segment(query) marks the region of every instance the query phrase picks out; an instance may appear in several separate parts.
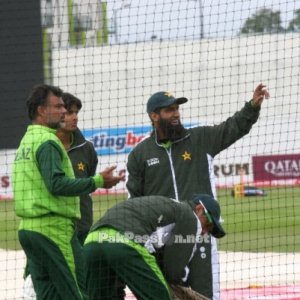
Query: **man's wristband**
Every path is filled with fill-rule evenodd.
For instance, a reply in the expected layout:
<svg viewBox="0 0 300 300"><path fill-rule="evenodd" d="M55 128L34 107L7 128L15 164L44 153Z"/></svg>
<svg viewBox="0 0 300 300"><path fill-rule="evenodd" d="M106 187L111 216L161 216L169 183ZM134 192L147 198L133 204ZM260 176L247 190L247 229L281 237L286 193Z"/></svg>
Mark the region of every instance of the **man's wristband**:
<svg viewBox="0 0 300 300"><path fill-rule="evenodd" d="M104 186L104 180L102 175L98 174L94 176L93 177L94 181L96 186L96 188L100 188Z"/></svg>

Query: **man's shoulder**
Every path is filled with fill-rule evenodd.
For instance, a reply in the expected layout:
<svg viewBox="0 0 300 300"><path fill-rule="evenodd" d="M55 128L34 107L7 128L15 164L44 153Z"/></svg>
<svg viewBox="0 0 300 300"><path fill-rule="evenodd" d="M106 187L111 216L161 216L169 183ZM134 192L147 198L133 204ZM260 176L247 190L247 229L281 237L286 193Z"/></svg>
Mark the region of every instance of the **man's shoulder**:
<svg viewBox="0 0 300 300"><path fill-rule="evenodd" d="M132 151L139 151L139 149L144 149L145 147L149 147L149 145L154 144L155 144L155 140L154 137L151 136L147 136L145 137L133 147Z"/></svg>
<svg viewBox="0 0 300 300"><path fill-rule="evenodd" d="M73 133L74 143L78 145L79 144L81 144L85 142L86 141L87 141L84 136L82 132L81 133L80 129L77 128Z"/></svg>
<svg viewBox="0 0 300 300"><path fill-rule="evenodd" d="M86 139L82 132L78 129L73 133L74 135L74 142L75 146L82 145L84 147L91 149L95 151L95 149L94 144L90 141Z"/></svg>
<svg viewBox="0 0 300 300"><path fill-rule="evenodd" d="M214 126L214 124L208 123L200 123L202 124L195 125L187 129L187 131L188 133L200 131L205 129L205 128Z"/></svg>
<svg viewBox="0 0 300 300"><path fill-rule="evenodd" d="M53 129L49 128L45 126L39 125L30 125L25 135L24 134L24 138L33 139L31 140L39 141L43 142L49 140L59 140L59 139L56 135L56 131Z"/></svg>
<svg viewBox="0 0 300 300"><path fill-rule="evenodd" d="M97 157L97 153L94 144L90 141L85 139L81 132L79 132L79 135L77 132L77 137L81 137L78 139L74 139L75 143L74 144L70 150L74 150L78 149L79 151L83 151L87 156L87 157L91 159L92 158Z"/></svg>
<svg viewBox="0 0 300 300"><path fill-rule="evenodd" d="M83 146L84 151L88 156L89 159L97 159L97 155L98 156L95 148L92 142L86 140Z"/></svg>
<svg viewBox="0 0 300 300"><path fill-rule="evenodd" d="M158 202L163 204L167 202L170 203L179 203L175 200L165 196L159 195L149 195L147 196L142 196L131 198L130 198L126 201L130 201L134 202L136 201L148 203L154 202Z"/></svg>
<svg viewBox="0 0 300 300"><path fill-rule="evenodd" d="M90 141L88 140L86 140L86 143L87 147L91 148L91 149L95 150L94 144Z"/></svg>
<svg viewBox="0 0 300 300"><path fill-rule="evenodd" d="M208 123L204 123L200 125L196 125L187 129L187 133L189 136L193 136L198 135L205 134L205 132L211 128L215 127L215 124Z"/></svg>

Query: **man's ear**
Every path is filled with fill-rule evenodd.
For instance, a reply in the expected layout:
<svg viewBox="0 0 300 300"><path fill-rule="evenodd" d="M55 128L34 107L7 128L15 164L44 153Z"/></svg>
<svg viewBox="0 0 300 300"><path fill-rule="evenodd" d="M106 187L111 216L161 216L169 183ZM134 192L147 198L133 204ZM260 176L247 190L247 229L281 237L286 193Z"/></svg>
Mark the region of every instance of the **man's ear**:
<svg viewBox="0 0 300 300"><path fill-rule="evenodd" d="M46 107L41 105L37 107L37 115L39 116L43 116L45 113Z"/></svg>
<svg viewBox="0 0 300 300"><path fill-rule="evenodd" d="M151 112L149 115L150 118L152 122L157 122L159 119L159 114L155 113L156 112Z"/></svg>

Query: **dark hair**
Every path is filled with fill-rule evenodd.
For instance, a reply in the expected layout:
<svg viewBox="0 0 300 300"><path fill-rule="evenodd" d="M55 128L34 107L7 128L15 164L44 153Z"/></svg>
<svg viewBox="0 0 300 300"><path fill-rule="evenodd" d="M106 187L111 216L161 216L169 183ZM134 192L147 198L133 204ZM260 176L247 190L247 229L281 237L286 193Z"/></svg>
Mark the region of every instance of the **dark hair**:
<svg viewBox="0 0 300 300"><path fill-rule="evenodd" d="M73 105L77 105L76 106L78 110L78 111L82 108L82 104L80 99L79 99L73 95L69 93L63 93L62 96L63 102L64 100L65 107L67 111L71 111L70 110Z"/></svg>
<svg viewBox="0 0 300 300"><path fill-rule="evenodd" d="M52 94L58 97L61 97L63 92L62 91L59 87L57 87L45 84L40 84L33 87L26 101L26 103L28 114L30 120L34 120L37 116L37 108L40 106L47 104L48 98L50 94Z"/></svg>

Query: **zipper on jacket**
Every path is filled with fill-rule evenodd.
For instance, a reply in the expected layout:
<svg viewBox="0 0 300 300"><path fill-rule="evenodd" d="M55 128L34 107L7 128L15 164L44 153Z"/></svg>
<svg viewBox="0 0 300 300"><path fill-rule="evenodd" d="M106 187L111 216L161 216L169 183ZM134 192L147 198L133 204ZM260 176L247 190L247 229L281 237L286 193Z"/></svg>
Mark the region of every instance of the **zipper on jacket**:
<svg viewBox="0 0 300 300"><path fill-rule="evenodd" d="M165 148L164 148L166 151L169 159L171 171L173 183L174 191L175 195L175 199L178 203L179 202L178 195L177 183L176 182L175 171L173 165L171 151L172 153L171 149L172 151L172 145L169 149L169 150Z"/></svg>
<svg viewBox="0 0 300 300"><path fill-rule="evenodd" d="M173 183L173 186L175 195L175 199L178 203L179 202L178 191L176 180L175 171L173 166L172 155L171 157L172 144L169 149L165 148L162 144L159 143L157 137L157 132L155 128L154 130L154 134L155 142L159 147L163 147L167 153L170 164L171 171ZM190 136L189 132L188 134L180 139L173 142L171 143L178 143L186 139Z"/></svg>

